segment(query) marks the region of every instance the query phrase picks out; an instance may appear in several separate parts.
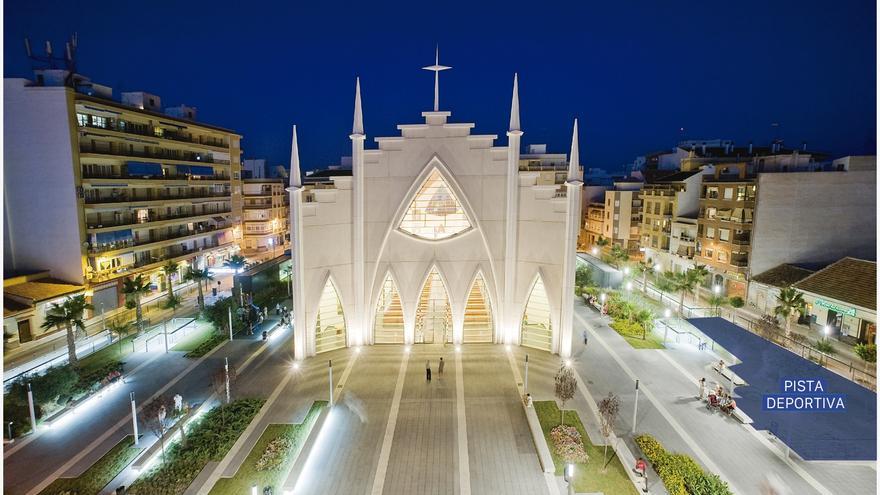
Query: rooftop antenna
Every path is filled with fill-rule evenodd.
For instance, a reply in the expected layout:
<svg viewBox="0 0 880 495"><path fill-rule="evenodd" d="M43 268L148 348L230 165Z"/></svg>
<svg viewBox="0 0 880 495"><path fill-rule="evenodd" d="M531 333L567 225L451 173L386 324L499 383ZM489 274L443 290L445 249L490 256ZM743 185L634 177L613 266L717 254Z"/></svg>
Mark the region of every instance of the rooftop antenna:
<svg viewBox="0 0 880 495"><path fill-rule="evenodd" d="M66 71L65 81L65 85L73 87L75 82L74 77L76 73L76 54L78 43L78 37L75 33L65 44L64 53L60 56L56 56L53 49L51 41L45 41L45 55L38 55L33 52L29 38L24 39L26 55L30 59L32 68L35 71L61 69Z"/></svg>
<svg viewBox="0 0 880 495"><path fill-rule="evenodd" d="M29 39L26 37L24 38L24 42L26 53L28 58L30 58L33 56L31 47Z"/></svg>

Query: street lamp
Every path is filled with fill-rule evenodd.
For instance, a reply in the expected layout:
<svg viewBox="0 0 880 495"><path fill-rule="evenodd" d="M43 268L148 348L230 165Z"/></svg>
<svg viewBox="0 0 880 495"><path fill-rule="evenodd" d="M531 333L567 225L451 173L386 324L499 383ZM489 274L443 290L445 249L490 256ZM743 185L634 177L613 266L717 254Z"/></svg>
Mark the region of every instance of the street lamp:
<svg viewBox="0 0 880 495"><path fill-rule="evenodd" d="M269 245L272 247L272 256L274 259L275 255L275 246L274 237L270 237L268 240Z"/></svg>
<svg viewBox="0 0 880 495"><path fill-rule="evenodd" d="M713 291L715 295L719 295L721 292L721 286L717 284L713 286Z"/></svg>
<svg viewBox="0 0 880 495"><path fill-rule="evenodd" d="M631 291L633 287L633 286L632 282L627 282L626 285L626 289L627 291Z"/></svg>
<svg viewBox="0 0 880 495"><path fill-rule="evenodd" d="M600 302L603 303L604 303L606 299L606 295L605 293L601 293L600 296Z"/></svg>
<svg viewBox="0 0 880 495"><path fill-rule="evenodd" d="M823 327L823 331L826 338L830 337L831 329L830 325L826 325Z"/></svg>
<svg viewBox="0 0 880 495"><path fill-rule="evenodd" d="M568 494L574 494L574 488L573 484L574 478L574 464L569 463L565 466L564 475L564 480L567 484L567 490Z"/></svg>
<svg viewBox="0 0 880 495"><path fill-rule="evenodd" d="M660 263L658 263L653 266L653 270L656 272L660 272L662 269L662 267Z"/></svg>
<svg viewBox="0 0 880 495"><path fill-rule="evenodd" d="M625 267L623 271L624 273L624 275L628 276L630 273L630 267Z"/></svg>
<svg viewBox="0 0 880 495"><path fill-rule="evenodd" d="M667 309L664 309L664 317L666 318L670 318L671 316L671 311L669 308L665 308Z"/></svg>
<svg viewBox="0 0 880 495"><path fill-rule="evenodd" d="M564 362L565 366L567 367L571 367L572 363L573 362L569 359L566 359Z"/></svg>
<svg viewBox="0 0 880 495"><path fill-rule="evenodd" d="M594 246L591 250L591 252L593 256L597 256L599 253L599 248Z"/></svg>

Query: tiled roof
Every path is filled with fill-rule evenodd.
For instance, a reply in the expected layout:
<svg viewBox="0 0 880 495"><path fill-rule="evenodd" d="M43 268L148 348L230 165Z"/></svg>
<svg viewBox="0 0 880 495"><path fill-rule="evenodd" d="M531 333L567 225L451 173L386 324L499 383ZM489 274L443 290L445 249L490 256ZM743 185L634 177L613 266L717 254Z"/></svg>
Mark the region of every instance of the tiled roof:
<svg viewBox="0 0 880 495"><path fill-rule="evenodd" d="M840 260L798 282L795 287L800 290L831 298L868 309L876 310L876 262L847 257Z"/></svg>
<svg viewBox="0 0 880 495"><path fill-rule="evenodd" d="M807 269L788 264L783 264L752 277L752 281L781 288L788 287L800 281L814 273L814 270Z"/></svg>
<svg viewBox="0 0 880 495"><path fill-rule="evenodd" d="M61 280L49 278L40 279L13 285L4 285L4 294L32 300L38 302L73 293L84 290L82 286L71 284Z"/></svg>

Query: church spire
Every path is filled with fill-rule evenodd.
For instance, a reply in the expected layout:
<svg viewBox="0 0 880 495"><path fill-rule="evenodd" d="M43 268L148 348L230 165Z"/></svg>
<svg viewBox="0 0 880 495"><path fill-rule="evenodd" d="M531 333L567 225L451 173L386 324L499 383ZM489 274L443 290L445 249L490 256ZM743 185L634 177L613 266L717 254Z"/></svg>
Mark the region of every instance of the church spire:
<svg viewBox="0 0 880 495"><path fill-rule="evenodd" d="M434 104L433 111L438 113L439 109L439 72L441 71L450 69L452 67L439 65L439 45L437 45L435 53L435 65L423 67L423 70L426 70L434 72Z"/></svg>
<svg viewBox="0 0 880 495"><path fill-rule="evenodd" d="M302 186L299 155L298 150L297 130L296 125L293 125L291 150L290 169L289 186L293 188L297 188Z"/></svg>
<svg viewBox="0 0 880 495"><path fill-rule="evenodd" d="M514 77L512 98L510 118L509 131L520 131L519 101L518 92L518 74L515 72Z"/></svg>
<svg viewBox="0 0 880 495"><path fill-rule="evenodd" d="M574 122L571 149L569 159L569 164L567 180L570 182L573 181L583 182L583 177L580 171L578 139L578 121L575 117Z"/></svg>
<svg viewBox="0 0 880 495"><path fill-rule="evenodd" d="M361 95L359 77L356 77L356 86L355 103L353 124L352 133L354 135L364 135L363 116L361 101Z"/></svg>

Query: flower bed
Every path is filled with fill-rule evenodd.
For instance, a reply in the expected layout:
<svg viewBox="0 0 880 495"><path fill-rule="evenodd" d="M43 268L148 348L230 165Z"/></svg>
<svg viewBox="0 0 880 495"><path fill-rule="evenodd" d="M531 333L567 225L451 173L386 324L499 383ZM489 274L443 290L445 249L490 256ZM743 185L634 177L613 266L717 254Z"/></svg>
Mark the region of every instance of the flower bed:
<svg viewBox="0 0 880 495"><path fill-rule="evenodd" d="M178 495L184 493L189 486L207 464L212 461L221 461L266 401L259 399L241 399L228 404L219 406L209 411L193 425L189 426L186 441L177 443L167 448L164 462L149 470L134 483L127 493L131 495Z"/></svg>
<svg viewBox="0 0 880 495"><path fill-rule="evenodd" d="M567 463L586 463L588 459L581 436L577 429L571 426L560 425L553 428L550 432L550 437L554 447L554 452Z"/></svg>
<svg viewBox="0 0 880 495"><path fill-rule="evenodd" d="M733 495L727 485L718 475L705 472L692 458L686 455L667 451L660 442L651 436L646 434L635 437L635 441L657 473L670 495Z"/></svg>

